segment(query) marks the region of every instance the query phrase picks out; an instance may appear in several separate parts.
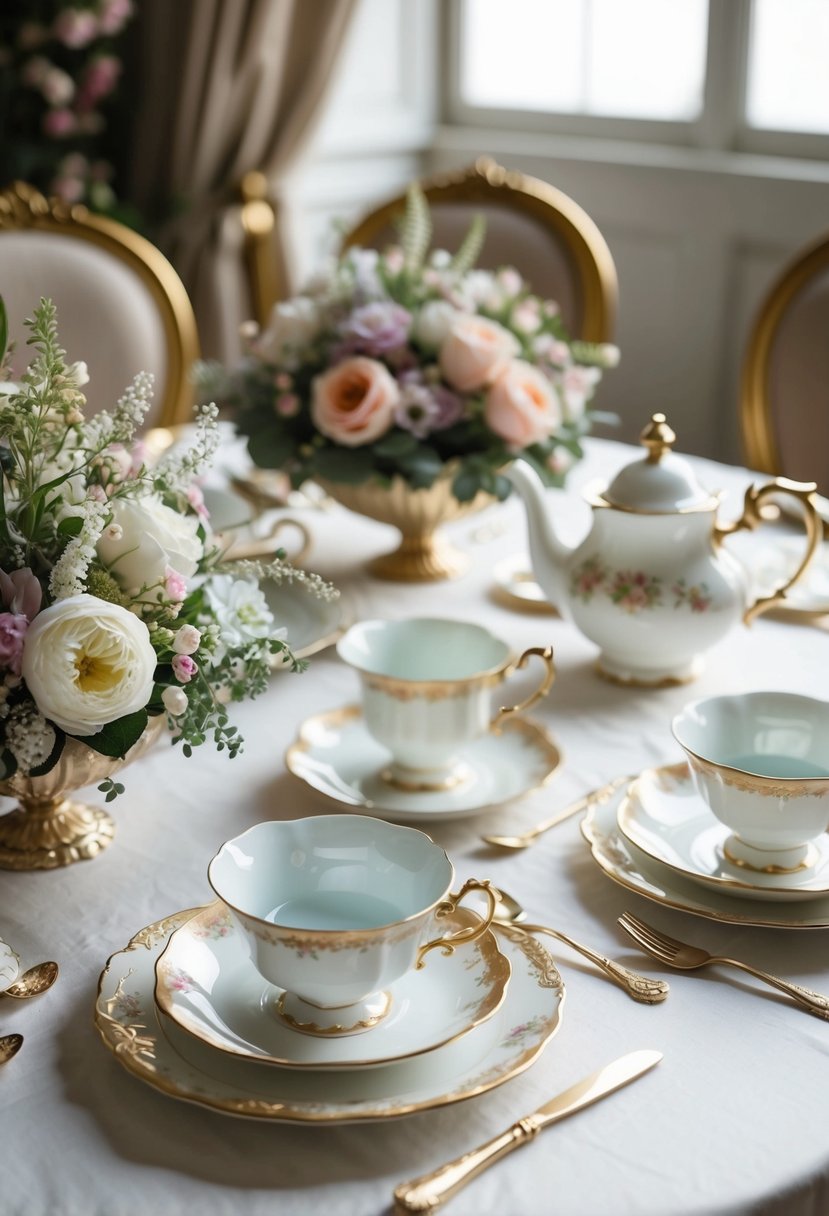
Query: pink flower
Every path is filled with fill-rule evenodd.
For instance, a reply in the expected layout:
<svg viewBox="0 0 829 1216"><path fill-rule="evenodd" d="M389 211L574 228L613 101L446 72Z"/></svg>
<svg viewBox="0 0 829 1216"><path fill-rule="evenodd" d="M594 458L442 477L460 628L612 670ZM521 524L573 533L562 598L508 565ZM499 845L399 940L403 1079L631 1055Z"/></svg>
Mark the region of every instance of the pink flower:
<svg viewBox="0 0 829 1216"><path fill-rule="evenodd" d="M524 361L514 360L486 395L484 417L488 428L515 448L521 448L541 441L550 436L561 423L561 410L552 385L543 373Z"/></svg>
<svg viewBox="0 0 829 1216"><path fill-rule="evenodd" d="M66 8L58 14L53 24L52 33L66 47L76 49L86 46L96 37L99 31L98 17L91 9Z"/></svg>
<svg viewBox="0 0 829 1216"><path fill-rule="evenodd" d="M122 62L113 55L102 55L96 57L91 61L82 75L78 95L78 108L85 110L92 109L97 102L110 94L116 85L122 70Z"/></svg>
<svg viewBox="0 0 829 1216"><path fill-rule="evenodd" d="M71 102L75 94L75 84L70 75L58 67L50 66L40 82L40 87L43 97L50 106L64 106Z"/></svg>
<svg viewBox="0 0 829 1216"><path fill-rule="evenodd" d="M201 632L194 626L190 624L183 624L178 630L173 639L172 646L173 651L179 655L191 655L197 651L201 641Z"/></svg>
<svg viewBox="0 0 829 1216"><path fill-rule="evenodd" d="M496 322L471 314L460 314L453 322L449 331L440 348L439 363L444 376L452 387L461 392L470 392L478 390L493 382L504 369L512 356L519 351L518 342L510 332Z"/></svg>
<svg viewBox="0 0 829 1216"><path fill-rule="evenodd" d="M195 483L191 483L188 487L186 493L187 500L201 520L205 522L209 521L209 512L206 506L203 493L200 487Z"/></svg>
<svg viewBox="0 0 829 1216"><path fill-rule="evenodd" d="M172 664L173 672L177 679L182 683L188 683L198 672L198 666L190 656L185 654L177 654L173 657Z"/></svg>
<svg viewBox="0 0 829 1216"><path fill-rule="evenodd" d="M132 0L103 0L99 17L100 33L111 36L118 34L128 20L133 14L133 7Z"/></svg>
<svg viewBox="0 0 829 1216"><path fill-rule="evenodd" d="M10 613L16 615L21 614L30 621L39 612L42 601L42 589L39 581L27 566L7 574L0 568L0 598L5 609Z"/></svg>
<svg viewBox="0 0 829 1216"><path fill-rule="evenodd" d="M370 356L379 357L404 345L407 339L413 318L408 310L391 301L376 301L357 308L344 323L341 329L345 347L351 353L363 353Z"/></svg>
<svg viewBox="0 0 829 1216"><path fill-rule="evenodd" d="M399 386L383 364L363 356L353 356L314 379L312 389L311 416L315 426L324 435L338 443L348 446L359 446L373 442L390 428L400 396Z"/></svg>
<svg viewBox="0 0 829 1216"><path fill-rule="evenodd" d="M184 576L170 567L167 567L165 574L164 588L167 596L171 602L180 603L185 599L187 592L187 581Z"/></svg>
<svg viewBox="0 0 829 1216"><path fill-rule="evenodd" d="M562 386L565 412L568 420L579 419L583 415L587 401L592 396L596 386L601 377L601 369L594 367L586 367L575 365L566 370L563 375Z"/></svg>
<svg viewBox="0 0 829 1216"><path fill-rule="evenodd" d="M60 198L65 204L70 205L80 202L84 197L86 190L86 184L81 178L64 176L53 179L50 185L50 192Z"/></svg>
<svg viewBox="0 0 829 1216"><path fill-rule="evenodd" d="M283 393L277 398L275 407L278 414L284 417L295 417L299 411L300 405L300 399L296 394L290 393Z"/></svg>
<svg viewBox="0 0 829 1216"><path fill-rule="evenodd" d="M20 675L25 636L30 622L25 615L3 612L0 616L0 665L10 671L15 675Z"/></svg>
<svg viewBox="0 0 829 1216"><path fill-rule="evenodd" d="M49 110L44 116L42 123L44 133L53 138L62 138L71 134L76 130L77 126L76 116L70 109L63 108Z"/></svg>

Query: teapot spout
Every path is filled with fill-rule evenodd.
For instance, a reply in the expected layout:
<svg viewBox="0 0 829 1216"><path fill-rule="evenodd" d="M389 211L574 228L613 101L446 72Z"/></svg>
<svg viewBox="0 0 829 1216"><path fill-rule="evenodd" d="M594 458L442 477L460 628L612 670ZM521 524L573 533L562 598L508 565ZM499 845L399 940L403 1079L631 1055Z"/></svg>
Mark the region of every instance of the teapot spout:
<svg viewBox="0 0 829 1216"><path fill-rule="evenodd" d="M534 576L550 603L564 614L568 613L568 597L566 573L572 550L561 541L555 531L548 512L544 485L537 473L527 461L518 458L502 472L522 497L526 513L529 544Z"/></svg>

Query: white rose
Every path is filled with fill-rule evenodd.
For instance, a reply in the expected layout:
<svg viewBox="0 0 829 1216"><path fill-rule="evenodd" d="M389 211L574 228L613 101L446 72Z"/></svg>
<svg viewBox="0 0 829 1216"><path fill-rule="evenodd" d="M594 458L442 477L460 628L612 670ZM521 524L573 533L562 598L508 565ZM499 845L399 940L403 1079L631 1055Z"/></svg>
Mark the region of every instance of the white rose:
<svg viewBox="0 0 829 1216"><path fill-rule="evenodd" d="M138 498L116 498L112 504L113 522L122 528L118 539L105 532L96 545L98 555L118 584L128 594L135 596L145 588L162 589L168 568L188 579L195 574L203 552L203 545L197 534L199 523L197 516L183 515L166 506L158 495L151 494ZM157 593L148 598L156 601Z"/></svg>
<svg viewBox="0 0 829 1216"><path fill-rule="evenodd" d="M211 579L204 587L206 597L220 631L220 643L214 654L214 660L220 660L227 651L239 649L253 642L280 635L273 630L274 619L261 588L255 581L219 574Z"/></svg>
<svg viewBox="0 0 829 1216"><path fill-rule="evenodd" d="M461 314L449 302L442 300L434 300L426 303L417 315L413 328L413 335L418 344L427 350L437 351L448 334L455 320Z"/></svg>
<svg viewBox="0 0 829 1216"><path fill-rule="evenodd" d="M83 736L98 733L104 725L145 707L152 694L157 659L146 624L128 610L85 593L61 600L39 613L29 626L24 643L21 673L41 714L69 734Z"/></svg>
<svg viewBox="0 0 829 1216"><path fill-rule="evenodd" d="M291 356L302 356L319 332L321 323L319 306L315 300L301 296L291 300L278 303L272 311L269 328L260 335L256 342L257 350L265 352L277 363L290 361Z"/></svg>

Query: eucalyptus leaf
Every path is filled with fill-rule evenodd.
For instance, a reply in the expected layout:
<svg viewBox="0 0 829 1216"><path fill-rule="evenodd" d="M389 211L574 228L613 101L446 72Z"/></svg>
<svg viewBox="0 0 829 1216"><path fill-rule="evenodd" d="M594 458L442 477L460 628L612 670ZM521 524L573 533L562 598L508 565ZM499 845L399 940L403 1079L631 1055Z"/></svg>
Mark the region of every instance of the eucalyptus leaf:
<svg viewBox="0 0 829 1216"><path fill-rule="evenodd" d="M264 428L249 436L248 443L248 450L251 458L258 467L269 469L281 469L294 456L294 443L291 438L280 433L272 428Z"/></svg>
<svg viewBox="0 0 829 1216"><path fill-rule="evenodd" d="M77 736L79 741L100 754L114 758L123 758L130 749L140 738L148 723L148 715L146 709L142 709L105 725L97 734L84 737Z"/></svg>
<svg viewBox="0 0 829 1216"><path fill-rule="evenodd" d="M473 500L482 486L480 474L476 470L462 469L456 475L452 484L452 490L455 497L459 502L468 502Z"/></svg>
<svg viewBox="0 0 829 1216"><path fill-rule="evenodd" d="M373 450L376 455L386 458L397 458L415 450L418 446L418 441L411 432L398 429L391 432L373 445Z"/></svg>
<svg viewBox="0 0 829 1216"><path fill-rule="evenodd" d="M370 451L360 448L352 449L332 447L323 449L316 454L314 463L316 473L325 479L346 484L360 484L368 479L373 471L373 458Z"/></svg>

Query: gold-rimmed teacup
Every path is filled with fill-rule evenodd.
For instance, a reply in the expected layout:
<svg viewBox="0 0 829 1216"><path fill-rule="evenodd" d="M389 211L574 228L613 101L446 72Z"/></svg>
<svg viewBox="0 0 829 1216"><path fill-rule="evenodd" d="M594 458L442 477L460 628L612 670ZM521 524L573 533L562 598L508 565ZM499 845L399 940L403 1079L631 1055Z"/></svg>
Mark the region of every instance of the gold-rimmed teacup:
<svg viewBox="0 0 829 1216"><path fill-rule="evenodd" d="M340 657L358 673L361 682L364 717L367 730L391 755L382 777L397 788L415 792L449 790L463 783L469 774L459 755L462 747L492 730L497 731L504 719L530 708L548 692L554 680L552 648L532 647L517 657L509 645L486 629L470 622L438 618L414 618L399 620L368 620L352 626L336 645ZM532 655L540 659L545 670L540 684L528 698L516 705L502 707L493 716L492 697L494 690L517 670L526 666Z"/></svg>

